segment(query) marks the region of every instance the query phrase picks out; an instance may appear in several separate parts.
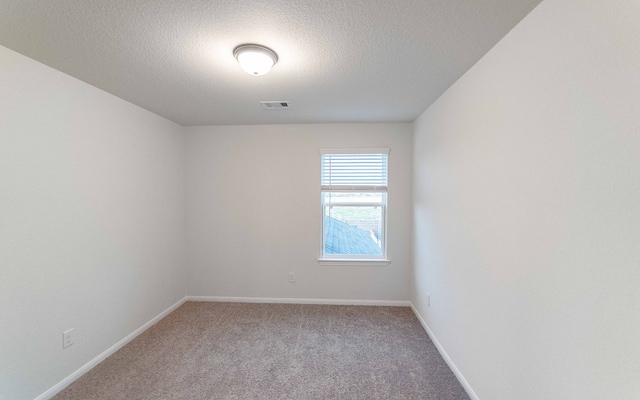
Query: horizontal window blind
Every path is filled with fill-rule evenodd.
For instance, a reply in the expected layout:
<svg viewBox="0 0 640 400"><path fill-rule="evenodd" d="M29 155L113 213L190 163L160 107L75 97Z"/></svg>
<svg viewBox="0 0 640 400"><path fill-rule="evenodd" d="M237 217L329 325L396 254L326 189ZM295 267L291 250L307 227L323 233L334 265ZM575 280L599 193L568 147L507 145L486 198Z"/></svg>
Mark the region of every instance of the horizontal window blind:
<svg viewBox="0 0 640 400"><path fill-rule="evenodd" d="M326 153L321 154L321 184L323 190L370 190L374 191L381 190L386 190L387 186L388 160L388 154L384 153L367 154L367 153L350 154L336 153L338 154Z"/></svg>

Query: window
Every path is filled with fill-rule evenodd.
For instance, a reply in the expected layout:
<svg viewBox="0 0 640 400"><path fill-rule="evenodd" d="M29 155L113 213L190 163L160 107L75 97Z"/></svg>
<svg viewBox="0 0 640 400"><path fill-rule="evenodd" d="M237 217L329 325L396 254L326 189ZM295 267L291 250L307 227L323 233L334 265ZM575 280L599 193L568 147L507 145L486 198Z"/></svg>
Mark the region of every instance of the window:
<svg viewBox="0 0 640 400"><path fill-rule="evenodd" d="M388 149L323 149L321 153L321 192L322 226L321 263L333 264L338 263L359 263L388 264L386 246L387 177L388 173Z"/></svg>

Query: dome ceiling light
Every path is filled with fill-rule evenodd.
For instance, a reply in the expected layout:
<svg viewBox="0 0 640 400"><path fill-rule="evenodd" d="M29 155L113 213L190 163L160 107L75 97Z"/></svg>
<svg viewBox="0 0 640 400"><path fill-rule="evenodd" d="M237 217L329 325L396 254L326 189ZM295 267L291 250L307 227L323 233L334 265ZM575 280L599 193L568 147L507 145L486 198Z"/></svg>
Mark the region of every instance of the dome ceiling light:
<svg viewBox="0 0 640 400"><path fill-rule="evenodd" d="M235 57L244 71L251 75L257 76L266 74L278 61L278 57L276 53L270 49L266 47L254 44L245 44L235 48L233 53Z"/></svg>

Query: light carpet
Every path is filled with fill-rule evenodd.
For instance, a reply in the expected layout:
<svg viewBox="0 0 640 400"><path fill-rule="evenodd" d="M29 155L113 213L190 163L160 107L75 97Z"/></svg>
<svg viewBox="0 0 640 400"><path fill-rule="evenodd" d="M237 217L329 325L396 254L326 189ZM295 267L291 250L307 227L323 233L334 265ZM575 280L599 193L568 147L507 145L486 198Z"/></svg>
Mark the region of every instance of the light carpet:
<svg viewBox="0 0 640 400"><path fill-rule="evenodd" d="M187 302L59 393L54 399L243 399L394 399L451 400L468 399L467 395L432 343L409 307L393 307Z"/></svg>

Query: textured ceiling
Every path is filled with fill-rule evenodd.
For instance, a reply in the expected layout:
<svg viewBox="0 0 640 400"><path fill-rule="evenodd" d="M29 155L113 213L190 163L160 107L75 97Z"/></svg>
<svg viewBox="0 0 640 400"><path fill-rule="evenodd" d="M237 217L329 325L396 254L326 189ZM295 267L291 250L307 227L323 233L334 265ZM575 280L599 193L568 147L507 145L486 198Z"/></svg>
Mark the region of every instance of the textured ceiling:
<svg viewBox="0 0 640 400"><path fill-rule="evenodd" d="M272 0L268 1L224 0L0 0L0 44L183 125L206 125L339 122L411 122L491 48L541 0ZM275 50L280 60L268 75L254 77L242 71L232 55L233 48L242 43L259 43ZM284 100L292 102L290 110L264 110L258 102L263 100Z"/></svg>

